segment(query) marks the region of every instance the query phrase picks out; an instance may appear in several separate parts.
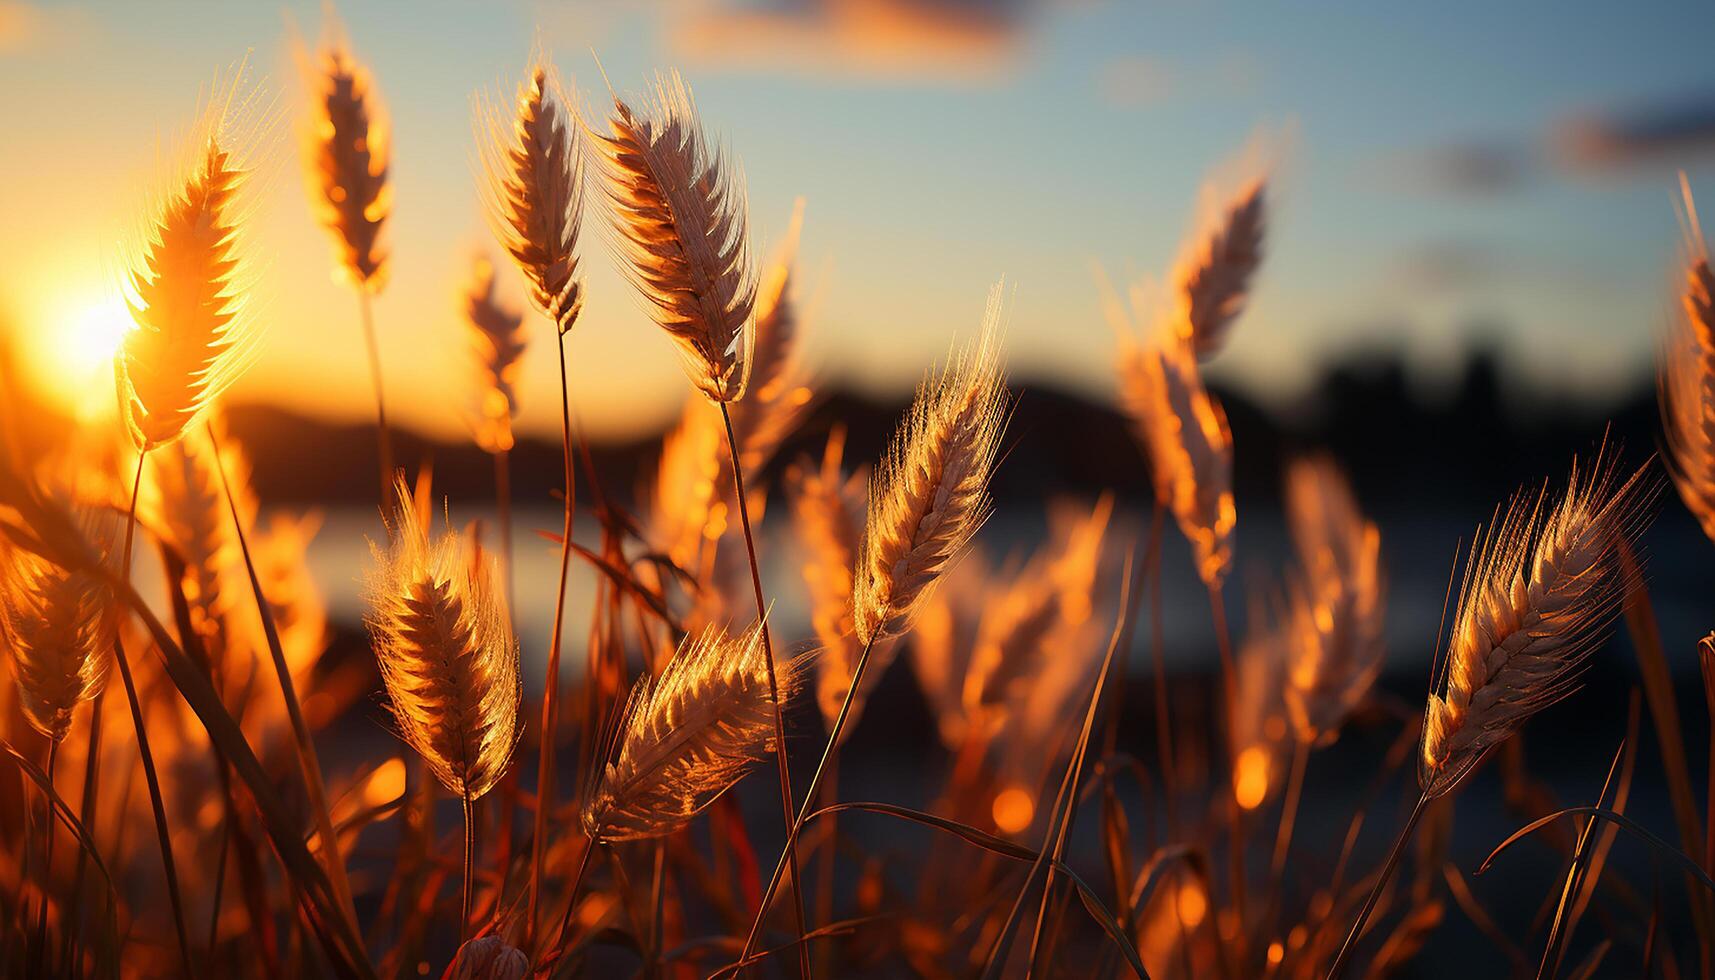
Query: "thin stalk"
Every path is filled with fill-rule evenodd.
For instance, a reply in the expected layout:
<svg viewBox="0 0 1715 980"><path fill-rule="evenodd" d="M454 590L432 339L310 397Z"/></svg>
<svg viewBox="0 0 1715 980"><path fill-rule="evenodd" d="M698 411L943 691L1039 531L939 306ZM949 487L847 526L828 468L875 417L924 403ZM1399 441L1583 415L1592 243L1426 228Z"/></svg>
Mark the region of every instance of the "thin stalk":
<svg viewBox="0 0 1715 980"><path fill-rule="evenodd" d="M854 667L851 682L827 739L822 755L806 793L806 800L814 800L831 766L831 761L841 736L857 691L860 685L878 634L874 634L864 646ZM792 823L787 843L765 890L743 948L734 964L745 961L752 952L760 931L761 923L776 893L789 856L810 811L807 805Z"/></svg>
<svg viewBox="0 0 1715 980"><path fill-rule="evenodd" d="M821 871L817 878L817 892L815 910L811 922L824 923L833 921L833 913L838 852L837 815L831 814L825 818L826 841L821 853ZM824 797L819 803L824 806L837 802L839 778L839 757L836 753L831 762L831 768L822 792ZM827 974L830 965L828 961L832 951L827 944L821 944L813 962L820 972Z"/></svg>
<svg viewBox="0 0 1715 980"><path fill-rule="evenodd" d="M79 811L79 821L94 840L96 807L99 785L99 766L102 738L102 710L107 689L105 685L96 695L91 706L91 717ZM81 961L81 906L87 857L86 849L78 848L70 907L66 916L71 941L69 962L76 963Z"/></svg>
<svg viewBox="0 0 1715 980"><path fill-rule="evenodd" d="M36 956L45 956L48 948L47 915L52 879L52 865L56 824L51 796L43 793L43 826L44 834L41 891L37 930ZM59 740L49 740L46 758L45 772L49 790L53 789L55 765Z"/></svg>
<svg viewBox="0 0 1715 980"><path fill-rule="evenodd" d="M556 948L563 947L567 931L574 916L578 895L592 854L596 848L596 840L587 838L578 866L573 878L566 908L555 943Z"/></svg>
<svg viewBox="0 0 1715 980"><path fill-rule="evenodd" d="M464 824L463 876L461 894L461 908L459 932L461 946L469 937L471 904L475 854L477 845L476 836L476 824L473 818L472 802L468 787L462 793L462 805Z"/></svg>
<svg viewBox="0 0 1715 980"><path fill-rule="evenodd" d="M387 422L378 344L372 310L372 298L367 289L360 286L358 292L361 320L366 343L371 380L376 402L378 450L381 500L384 511L388 509L395 464L390 430Z"/></svg>
<svg viewBox="0 0 1715 980"><path fill-rule="evenodd" d="M785 822L788 832L784 855L791 862L792 878L791 887L794 907L800 975L807 979L812 976L808 948L803 941L805 932L804 911L800 885L801 878L796 847L797 830L801 823L795 816L784 731L770 632L749 514L746 489L738 444L727 403L721 402L720 407L727 436L730 460L752 582L758 620L761 628L775 732L775 750ZM837 746L837 727L823 756L824 764ZM813 801L821 775L820 765L816 777L805 799ZM853 692L857 690L858 678L855 670L852 684L847 693L846 706L850 704ZM757 919L758 925L767 907L766 897ZM842 724L846 713L843 705L840 720ZM748 941L745 956L750 952ZM753 924L752 939L756 930Z"/></svg>
<svg viewBox="0 0 1715 980"><path fill-rule="evenodd" d="M1295 740L1295 749L1289 773L1286 795L1283 802L1271 866L1271 876L1278 881L1284 869L1286 857L1293 836L1310 746L1302 740Z"/></svg>
<svg viewBox="0 0 1715 980"><path fill-rule="evenodd" d="M497 504L497 521L501 547L508 615L516 630L516 593L514 581L513 539L511 517L510 450L502 450L494 455Z"/></svg>
<svg viewBox="0 0 1715 980"><path fill-rule="evenodd" d="M210 922L207 944L212 959L213 951L218 941L220 916L222 905L228 858L231 845L232 814L230 807L222 819L222 828L219 851L214 876L214 887L211 902Z"/></svg>
<svg viewBox="0 0 1715 980"><path fill-rule="evenodd" d="M255 569L247 538L224 467L219 443L213 425L209 424L206 428L249 582L293 734L297 753L323 849L323 858L339 909L355 934L357 926L354 904L332 820L322 773L312 736L303 715L273 615Z"/></svg>
<svg viewBox="0 0 1715 980"><path fill-rule="evenodd" d="M116 633L114 648L134 727L139 755L143 766L149 793L181 958L187 977L194 974L180 888L160 786L132 673L120 639ZM121 562L121 574L128 584L133 541L136 524L136 504L146 453L140 453L133 484Z"/></svg>
<svg viewBox="0 0 1715 980"><path fill-rule="evenodd" d="M1229 747L1228 758L1234 758L1231 741L1231 727L1237 702L1236 687L1236 669L1233 657L1222 588L1218 585L1209 585L1208 592L1212 619L1221 665L1224 719ZM1243 813L1231 791L1225 793L1230 816L1231 841L1229 859L1229 873L1233 907L1239 926L1237 932L1238 958L1243 963L1246 915L1245 836Z"/></svg>
<svg viewBox="0 0 1715 980"><path fill-rule="evenodd" d="M557 723L559 672L562 642L561 638L572 538L575 499L565 335L562 331L558 337L560 384L562 399L562 436L565 501L556 601L543 698L537 785L537 804L533 824L531 866L525 924L526 946L533 939L546 854L547 822L552 803L554 739Z"/></svg>
<svg viewBox="0 0 1715 980"><path fill-rule="evenodd" d="M666 839L657 839L654 843L654 855L651 890L652 923L649 940L649 948L647 960L649 977L659 976L662 952L664 945L664 921L666 850Z"/></svg>
<svg viewBox="0 0 1715 980"><path fill-rule="evenodd" d="M1421 793L1404 826L1401 830L1378 876L1347 937L1341 947L1327 975L1327 980L1337 980L1342 974L1349 957L1356 945L1384 887L1390 878L1430 800L1427 794Z"/></svg>
<svg viewBox="0 0 1715 980"><path fill-rule="evenodd" d="M1178 841L1178 831L1174 793L1176 782L1172 732L1165 668L1165 648L1160 567L1161 555L1160 542L1164 523L1165 507L1158 499L1154 506L1150 529L1150 546L1147 559L1150 595L1153 680L1158 752L1169 838Z"/></svg>

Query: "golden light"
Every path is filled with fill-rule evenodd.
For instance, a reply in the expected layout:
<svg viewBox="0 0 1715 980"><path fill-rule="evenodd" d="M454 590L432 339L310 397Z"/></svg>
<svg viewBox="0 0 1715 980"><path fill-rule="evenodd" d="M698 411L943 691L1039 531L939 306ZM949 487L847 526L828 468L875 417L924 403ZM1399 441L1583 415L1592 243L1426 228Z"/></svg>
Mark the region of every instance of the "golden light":
<svg viewBox="0 0 1715 980"><path fill-rule="evenodd" d="M1270 944L1267 950L1267 958L1270 965L1277 965L1281 963L1284 958L1284 947L1278 940Z"/></svg>
<svg viewBox="0 0 1715 980"><path fill-rule="evenodd" d="M115 295L88 304L72 314L58 332L51 353L59 366L80 381L89 381L109 366L134 322L123 299Z"/></svg>
<svg viewBox="0 0 1715 980"><path fill-rule="evenodd" d="M1269 789L1270 761L1268 752L1262 746L1252 746L1243 750L1236 760L1233 776L1235 800L1245 810L1254 809L1263 802Z"/></svg>
<svg viewBox="0 0 1715 980"><path fill-rule="evenodd" d="M1207 899L1201 887L1193 881L1181 885L1176 896L1177 911L1181 922L1188 928L1194 928L1201 924L1207 912Z"/></svg>
<svg viewBox="0 0 1715 980"><path fill-rule="evenodd" d="M1031 795L1026 791L1017 787L1010 787L997 794L992 805L992 816L996 827L1006 834L1013 834L1021 832L1030 826L1034 815L1034 805Z"/></svg>

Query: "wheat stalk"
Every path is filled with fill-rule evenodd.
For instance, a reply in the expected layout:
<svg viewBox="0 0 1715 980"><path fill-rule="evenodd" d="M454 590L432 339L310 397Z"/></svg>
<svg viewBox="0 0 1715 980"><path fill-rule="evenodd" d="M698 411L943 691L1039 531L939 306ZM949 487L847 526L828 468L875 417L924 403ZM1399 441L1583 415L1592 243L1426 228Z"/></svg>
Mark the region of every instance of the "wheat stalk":
<svg viewBox="0 0 1715 980"><path fill-rule="evenodd" d="M1684 190L1684 205L1687 228L1685 246L1686 283L1682 297L1682 316L1666 343L1658 379L1658 388L1666 439L1668 470L1681 497L1708 536L1715 541L1715 274L1712 270L1688 186Z"/></svg>
<svg viewBox="0 0 1715 980"><path fill-rule="evenodd" d="M236 82L205 119L197 144L197 162L173 192L156 208L151 232L132 268L130 308L137 327L127 333L115 365L124 416L135 446L143 453L175 441L246 366L253 324L245 291L245 258L240 243L241 194L245 185L244 152L231 110L243 107Z"/></svg>
<svg viewBox="0 0 1715 980"><path fill-rule="evenodd" d="M1419 782L1430 799L1450 792L1487 751L1510 737L1533 715L1572 692L1578 668L1602 638L1627 585L1617 553L1637 540L1653 490L1643 467L1621 482L1615 465L1600 454L1586 471L1575 463L1565 494L1550 507L1545 492L1515 497L1469 559L1443 667L1444 689L1428 695L1419 760Z"/></svg>
<svg viewBox="0 0 1715 980"><path fill-rule="evenodd" d="M532 65L509 114L492 102L478 105L477 128L484 170L483 194L494 234L527 280L532 301L563 336L575 323L583 305L583 285L578 275L577 248L584 192L584 159L577 121L549 63L542 59Z"/></svg>
<svg viewBox="0 0 1715 980"><path fill-rule="evenodd" d="M735 636L711 627L685 642L658 677L644 677L634 686L624 712L617 759L602 765L598 781L586 795L581 820L591 839L609 841L661 837L682 827L774 750L774 708L759 627L753 627ZM783 700L789 699L799 683L802 660L777 664L775 680Z"/></svg>
<svg viewBox="0 0 1715 980"><path fill-rule="evenodd" d="M100 577L91 572L63 567L21 549L7 549L0 589L0 623L11 650L19 707L30 725L55 744L68 735L75 708L92 699L104 688L110 665L109 653L118 625L111 591ZM111 549L112 531L91 511L83 514L79 523L103 562Z"/></svg>
<svg viewBox="0 0 1715 980"><path fill-rule="evenodd" d="M1007 399L1000 357L1001 286L991 291L979 338L974 344L954 355L948 368L925 379L871 483L868 510L855 573L853 612L856 634L866 642L905 630L947 567L958 557L989 513L987 483L998 449Z"/></svg>
<svg viewBox="0 0 1715 980"><path fill-rule="evenodd" d="M844 430L831 434L819 463L806 459L787 467L785 484L796 533L803 554L802 575L810 596L810 618L818 644L816 698L826 723L831 726L849 689L856 660L862 645L854 631L851 602L854 565L861 535L860 522L868 473L861 471L847 476L842 473ZM871 656L877 661L864 688L854 696L851 711L855 720L897 650L891 641L879 644Z"/></svg>
<svg viewBox="0 0 1715 980"><path fill-rule="evenodd" d="M1184 535L1193 544L1199 576L1211 590L1219 589L1229 569L1236 513L1232 493L1232 437L1219 402L1204 387L1191 345L1183 337L1162 335L1153 346L1145 346L1123 336L1119 375L1121 400L1148 455L1157 497L1171 509Z"/></svg>
<svg viewBox="0 0 1715 980"><path fill-rule="evenodd" d="M1194 238L1173 272L1173 326L1200 359L1211 357L1224 346L1230 327L1243 310L1250 290L1250 281L1262 261L1266 214L1266 179L1255 179L1244 185L1220 211L1218 222L1202 236Z"/></svg>
<svg viewBox="0 0 1715 980"><path fill-rule="evenodd" d="M456 532L449 530L433 540L401 479L391 545L386 548L372 544L373 564L365 583L370 609L367 619L379 666L402 737L426 762L430 770L450 793L475 800L486 794L506 771L520 732L518 712L521 694L517 646L507 622L505 607L492 588L489 567L471 562Z"/></svg>
<svg viewBox="0 0 1715 980"><path fill-rule="evenodd" d="M383 112L371 78L342 41L334 41L325 46L307 72L312 100L305 141L307 162L316 214L336 242L338 267L354 286L368 293L379 292L385 282L388 258L379 240L392 206L392 189L389 179L389 139Z"/></svg>
<svg viewBox="0 0 1715 980"><path fill-rule="evenodd" d="M615 95L609 135L593 134L622 271L647 300L650 313L678 346L691 382L714 403L736 402L745 392L750 368L757 283L749 252L746 199L739 174L722 153L707 146L689 89L676 72L656 81L639 110Z"/></svg>
<svg viewBox="0 0 1715 980"><path fill-rule="evenodd" d="M527 342L522 326L523 314L506 306L496 295L495 268L486 258L478 258L473 264L471 278L464 293L463 304L480 395L480 402L474 428L477 442L484 451L495 455L509 451L514 443L512 424L518 413L516 387Z"/></svg>
<svg viewBox="0 0 1715 980"><path fill-rule="evenodd" d="M1332 743L1344 718L1365 696L1380 671L1383 655L1384 583L1380 560L1380 535L1376 525L1363 517L1339 468L1327 456L1295 460L1287 474L1287 512L1304 570L1304 580L1293 587L1285 626L1290 662L1285 690L1286 703L1299 740L1316 746Z"/></svg>

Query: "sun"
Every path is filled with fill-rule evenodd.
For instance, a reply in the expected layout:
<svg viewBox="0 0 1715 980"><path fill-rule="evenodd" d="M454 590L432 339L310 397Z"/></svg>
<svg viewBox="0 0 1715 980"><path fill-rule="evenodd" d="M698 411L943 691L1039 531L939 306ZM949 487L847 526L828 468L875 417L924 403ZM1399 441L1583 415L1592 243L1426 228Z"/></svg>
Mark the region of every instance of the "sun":
<svg viewBox="0 0 1715 980"><path fill-rule="evenodd" d="M128 331L132 329L134 322L123 299L117 296L110 296L85 305L69 317L54 346L53 355L59 365L79 380L88 380L110 366Z"/></svg>

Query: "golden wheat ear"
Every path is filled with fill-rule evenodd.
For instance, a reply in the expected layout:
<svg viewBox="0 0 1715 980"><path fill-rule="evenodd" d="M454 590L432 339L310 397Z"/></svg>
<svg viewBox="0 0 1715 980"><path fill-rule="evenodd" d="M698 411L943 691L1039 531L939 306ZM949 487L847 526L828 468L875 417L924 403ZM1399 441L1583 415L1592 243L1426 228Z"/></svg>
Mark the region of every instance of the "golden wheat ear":
<svg viewBox="0 0 1715 980"><path fill-rule="evenodd" d="M1362 515L1344 475L1331 458L1320 456L1294 461L1287 473L1287 515L1303 568L1301 580L1291 587L1285 625L1290 662L1285 697L1299 740L1311 744L1332 743L1345 717L1363 700L1380 671L1384 652L1385 581L1381 565L1379 529Z"/></svg>
<svg viewBox="0 0 1715 980"><path fill-rule="evenodd" d="M1619 554L1634 545L1647 520L1658 486L1647 465L1624 479L1604 448L1586 470L1575 463L1565 494L1551 504L1544 493L1516 496L1470 556L1444 663L1442 690L1429 693L1420 748L1419 777L1423 792L1430 798L1449 793L1489 750L1507 739L1536 713L1573 692L1580 666L1604 637L1629 584Z"/></svg>
<svg viewBox="0 0 1715 980"><path fill-rule="evenodd" d="M926 379L881 462L871 486L868 510L854 577L853 611L856 633L864 641L904 631L949 565L959 556L986 518L991 503L986 486L998 451L1006 403L1000 336L1001 286L992 289L978 340L955 356L947 369Z"/></svg>
<svg viewBox="0 0 1715 980"><path fill-rule="evenodd" d="M479 258L473 263L472 276L462 298L477 378L480 403L473 424L478 444L487 452L498 453L510 450L514 443L512 425L518 410L516 387L527 342L522 313L505 305L496 294L495 268L487 258Z"/></svg>
<svg viewBox="0 0 1715 980"><path fill-rule="evenodd" d="M492 562L473 562L457 534L450 530L431 540L425 516L402 479L398 482L394 535L387 549L372 544L373 563L366 585L369 607L368 621L378 663L401 734L450 793L473 800L482 797L505 773L521 733L519 710L522 693L518 651L503 600L492 584Z"/></svg>
<svg viewBox="0 0 1715 980"><path fill-rule="evenodd" d="M560 335L572 329L583 305L583 285L578 273L577 247L584 199L585 169L579 122L551 64L544 59L534 62L520 86L510 112L493 102L478 99L475 123L484 175L482 192L493 233L529 283L531 300L541 312L555 322Z"/></svg>
<svg viewBox="0 0 1715 980"><path fill-rule="evenodd" d="M1263 243L1266 226L1266 179L1256 179L1246 184L1221 208L1218 221L1202 236L1194 239L1173 273L1177 327L1199 358L1210 358L1224 346L1232 326L1245 307L1253 277L1263 260Z"/></svg>
<svg viewBox="0 0 1715 980"><path fill-rule="evenodd" d="M735 636L714 627L686 640L659 677L640 679L631 692L618 733L618 758L605 764L591 792L586 794L581 820L591 839L608 841L660 837L680 829L773 750L774 712L760 629L754 626ZM775 678L783 704L800 686L803 658L775 665Z"/></svg>
<svg viewBox="0 0 1715 980"><path fill-rule="evenodd" d="M388 258L380 237L392 207L392 189L389 179L390 145L385 113L369 72L359 63L343 39L334 38L302 66L311 100L304 136L306 167L317 216L334 240L339 269L352 284L371 293L379 292L385 282Z"/></svg>
<svg viewBox="0 0 1715 980"><path fill-rule="evenodd" d="M749 248L745 191L736 166L707 144L689 88L676 72L657 81L638 109L615 96L609 135L592 134L614 234L613 241L623 272L642 294L654 319L677 344L692 383L714 402L735 402L745 394L751 363L757 283Z"/></svg>
<svg viewBox="0 0 1715 980"><path fill-rule="evenodd" d="M117 629L116 604L111 590L100 576L91 570L65 568L21 549L7 548L0 569L0 625L10 646L19 706L30 726L55 743L67 736L77 706L95 697L104 687L111 661L110 654ZM88 545L104 563L110 559L115 538L111 512L84 508L76 514L76 523Z"/></svg>
<svg viewBox="0 0 1715 980"><path fill-rule="evenodd" d="M1680 496L1711 541L1715 539L1715 272L1711 271L1694 203L1687 184L1684 191L1685 254L1683 259L1686 269L1680 316L1662 345L1658 375L1658 395L1665 437L1667 469Z"/></svg>
<svg viewBox="0 0 1715 980"><path fill-rule="evenodd" d="M244 368L253 352L254 323L249 304L249 273L242 241L247 209L248 159L271 125L257 113L255 95L244 85L242 73L211 104L193 139L194 160L155 208L148 232L129 273L129 304L136 328L127 333L115 364L121 407L136 447L145 452L178 439Z"/></svg>

